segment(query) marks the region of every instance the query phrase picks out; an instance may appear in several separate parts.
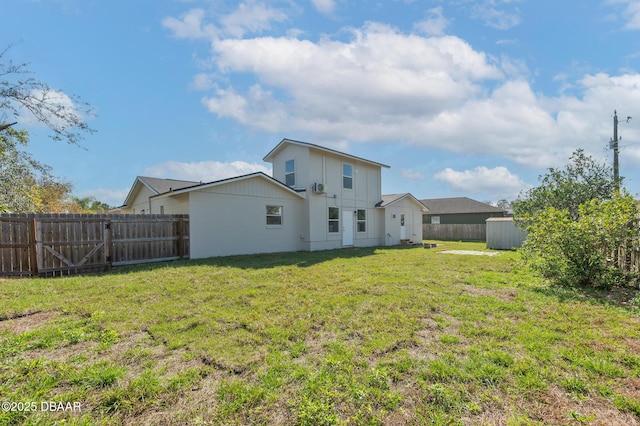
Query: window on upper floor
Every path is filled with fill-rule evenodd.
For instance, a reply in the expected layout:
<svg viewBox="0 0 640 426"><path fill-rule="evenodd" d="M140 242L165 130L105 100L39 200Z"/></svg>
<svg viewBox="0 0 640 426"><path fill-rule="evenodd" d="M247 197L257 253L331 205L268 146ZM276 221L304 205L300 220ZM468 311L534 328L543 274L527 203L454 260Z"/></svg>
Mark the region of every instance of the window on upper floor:
<svg viewBox="0 0 640 426"><path fill-rule="evenodd" d="M352 165L347 163L343 163L343 188L346 189L353 189L353 167Z"/></svg>
<svg viewBox="0 0 640 426"><path fill-rule="evenodd" d="M282 210L283 210L282 206L266 205L266 225L271 226L282 226Z"/></svg>
<svg viewBox="0 0 640 426"><path fill-rule="evenodd" d="M285 163L285 183L286 185L291 187L295 186L295 160L291 159L292 160L287 160Z"/></svg>

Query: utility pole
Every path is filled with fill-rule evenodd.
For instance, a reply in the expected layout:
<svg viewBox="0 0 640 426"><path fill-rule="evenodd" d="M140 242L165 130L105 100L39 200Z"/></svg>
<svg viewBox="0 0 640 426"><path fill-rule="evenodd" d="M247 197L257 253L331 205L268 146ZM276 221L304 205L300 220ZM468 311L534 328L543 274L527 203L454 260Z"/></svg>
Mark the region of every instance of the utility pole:
<svg viewBox="0 0 640 426"><path fill-rule="evenodd" d="M614 126L613 133L613 139L611 140L609 145L610 149L613 149L614 154L613 165L614 181L617 191L621 190L620 189L619 164L619 140L622 138L618 138L618 123L619 123L616 110L614 110L614 115L613 122ZM627 124L632 117L628 116L626 120Z"/></svg>
<svg viewBox="0 0 640 426"><path fill-rule="evenodd" d="M618 111L614 110L614 116L613 121L614 125L613 134L613 139L610 144L610 148L612 148L614 156L613 163L614 183L615 181L616 190L618 191L620 190L619 171L619 148L618 141L619 143L618 134L618 121L617 112Z"/></svg>

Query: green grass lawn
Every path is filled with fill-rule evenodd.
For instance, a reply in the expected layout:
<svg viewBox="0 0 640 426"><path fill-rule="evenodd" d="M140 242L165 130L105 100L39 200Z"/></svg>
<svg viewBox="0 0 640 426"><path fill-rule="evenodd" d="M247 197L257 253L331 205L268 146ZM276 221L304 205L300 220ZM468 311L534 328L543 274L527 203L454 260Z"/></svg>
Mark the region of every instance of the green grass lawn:
<svg viewBox="0 0 640 426"><path fill-rule="evenodd" d="M0 279L0 401L4 401L0 424L214 424L391 425L414 424L516 425L525 424L640 424L640 298L628 293L607 297L550 287L519 266L517 252L503 252L493 257L438 253L444 249L485 250L482 243L444 243L436 248L372 248L245 256L174 262L115 269L109 274L46 279Z"/></svg>

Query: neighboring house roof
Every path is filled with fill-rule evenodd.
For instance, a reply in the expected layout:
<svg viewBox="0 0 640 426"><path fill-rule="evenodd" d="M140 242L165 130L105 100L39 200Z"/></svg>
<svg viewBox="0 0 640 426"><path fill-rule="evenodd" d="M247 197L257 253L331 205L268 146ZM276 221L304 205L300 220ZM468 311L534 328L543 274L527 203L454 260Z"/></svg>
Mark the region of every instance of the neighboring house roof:
<svg viewBox="0 0 640 426"><path fill-rule="evenodd" d="M285 145L290 144L302 146L346 157L359 161L373 165L386 168L390 168L390 166L345 153L318 145L310 143L293 140L285 138L262 159L266 162L272 162L272 159Z"/></svg>
<svg viewBox="0 0 640 426"><path fill-rule="evenodd" d="M428 209L428 215L454 214L488 213L505 213L506 210L496 207L465 197L455 197L452 198L426 199L420 200Z"/></svg>
<svg viewBox="0 0 640 426"><path fill-rule="evenodd" d="M122 207L128 206L135 197L141 186L146 187L156 195L177 189L185 188L186 187L200 184L202 182L188 181L184 180L166 179L142 176L137 176L128 194Z"/></svg>
<svg viewBox="0 0 640 426"><path fill-rule="evenodd" d="M404 199L409 199L420 206L425 214L429 209L419 200L409 193L403 193L401 194L392 194L382 195L382 200L376 204L376 207L385 208L390 206Z"/></svg>
<svg viewBox="0 0 640 426"><path fill-rule="evenodd" d="M179 194L213 187L238 181L257 178L265 180L269 183L277 186L286 191L294 194L304 199L304 195L300 194L300 191L295 190L262 172L255 172L253 173L247 174L219 180L205 183L200 183L179 189L175 189L157 195L152 197Z"/></svg>

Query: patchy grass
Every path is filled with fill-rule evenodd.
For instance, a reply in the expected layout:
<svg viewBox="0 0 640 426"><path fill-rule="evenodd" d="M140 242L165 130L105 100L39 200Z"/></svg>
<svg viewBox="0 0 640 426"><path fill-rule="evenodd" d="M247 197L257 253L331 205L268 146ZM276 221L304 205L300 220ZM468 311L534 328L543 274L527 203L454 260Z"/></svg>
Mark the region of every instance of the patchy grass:
<svg viewBox="0 0 640 426"><path fill-rule="evenodd" d="M640 308L637 293L607 295L552 288L519 267L517 252L502 252L495 257L439 254L441 250L485 250L482 243L444 243L435 249L407 248L378 248L246 256L165 263L118 269L111 274L49 279L0 279L0 399L14 403L15 411L0 411L0 424L167 424L295 424L299 425L374 424L640 424ZM66 409L51 411L48 401Z"/></svg>

